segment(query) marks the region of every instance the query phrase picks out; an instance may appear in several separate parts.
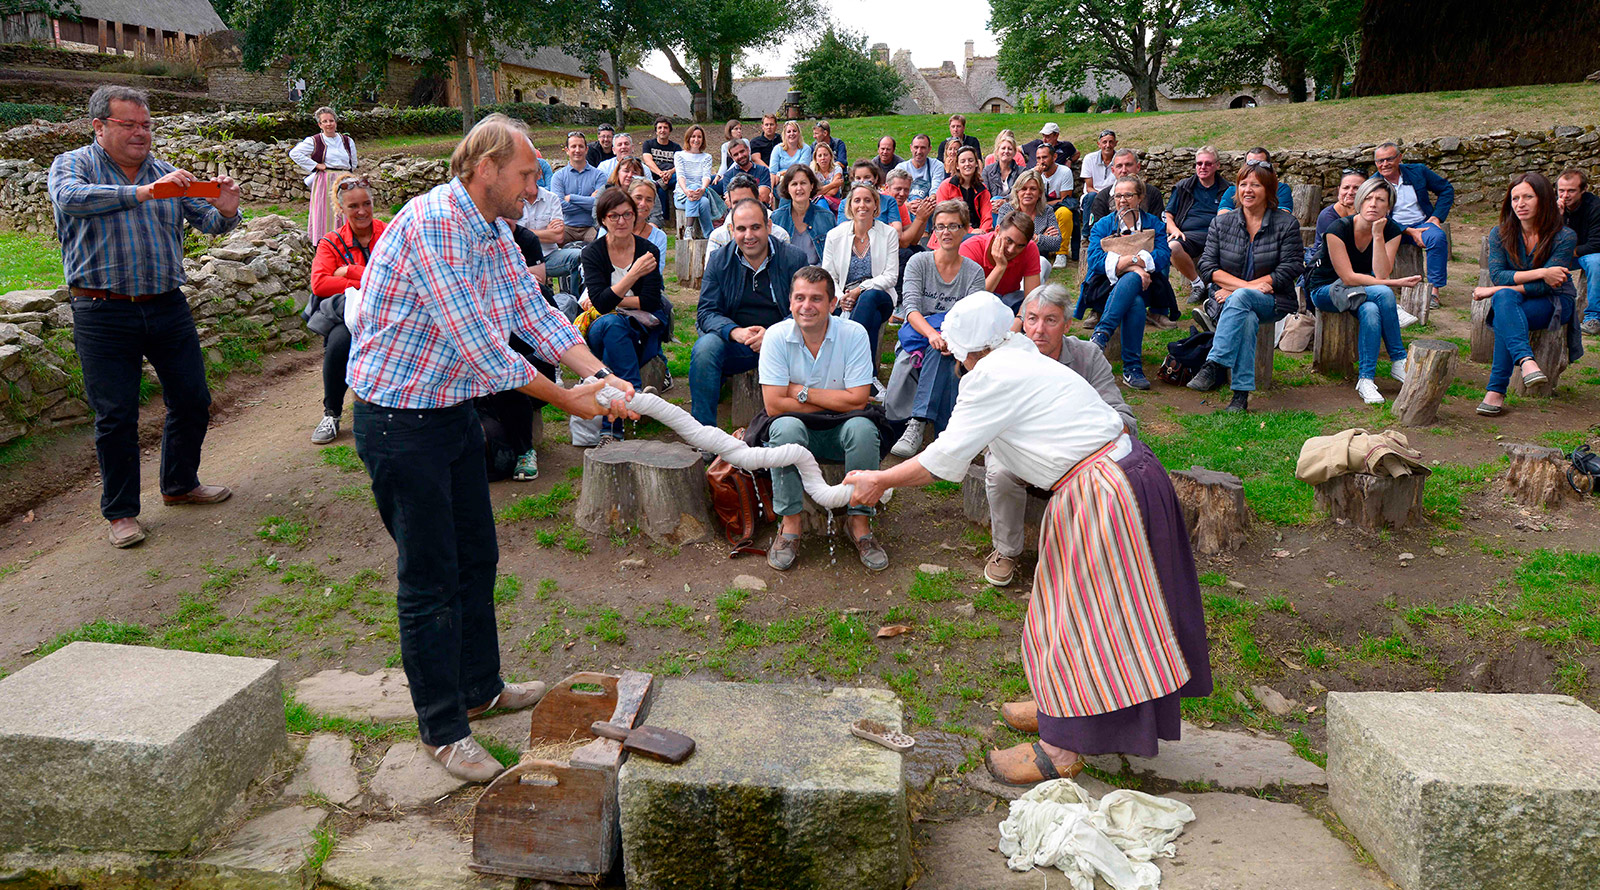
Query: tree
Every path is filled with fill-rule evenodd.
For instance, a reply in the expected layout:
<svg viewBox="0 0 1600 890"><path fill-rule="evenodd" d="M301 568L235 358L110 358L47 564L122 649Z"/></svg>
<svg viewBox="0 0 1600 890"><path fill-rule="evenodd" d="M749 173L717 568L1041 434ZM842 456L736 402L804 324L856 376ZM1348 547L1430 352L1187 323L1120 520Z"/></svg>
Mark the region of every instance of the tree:
<svg viewBox="0 0 1600 890"><path fill-rule="evenodd" d="M615 124L619 131L626 125L622 97L622 79L630 69L638 67L651 44L653 34L667 26L675 12L675 6L660 0L589 0L584 3L563 4L562 9L566 20L559 22L561 50L578 59L592 74L602 74L610 80L614 96Z"/></svg>
<svg viewBox="0 0 1600 890"><path fill-rule="evenodd" d="M1064 91L1080 89L1089 74L1124 77L1131 83L1138 105L1145 111L1157 110L1156 88L1161 79L1163 63L1172 47L1174 37L1200 0L991 0L990 30L1000 35L999 74L1011 89L1020 92L1036 88Z"/></svg>
<svg viewBox="0 0 1600 890"><path fill-rule="evenodd" d="M1324 85L1342 83L1347 60L1343 47L1348 38L1360 32L1361 0L1209 0L1199 7L1194 18L1183 30L1169 69L1172 81L1188 92L1206 94L1229 90L1245 84L1276 80L1286 87L1293 103L1308 100L1307 76Z"/></svg>
<svg viewBox="0 0 1600 890"><path fill-rule="evenodd" d="M389 59L399 57L417 62L425 75L441 76L453 62L465 133L475 121L468 53L483 63L496 57L496 44L531 48L539 42L538 36L563 21L557 0L397 0L383 3L329 3L324 0L233 0L230 12L240 43L245 68L258 71L285 58L308 86L304 103L330 102L351 104L385 87Z"/></svg>
<svg viewBox="0 0 1600 890"><path fill-rule="evenodd" d="M807 112L818 117L846 117L888 114L910 89L894 67L876 63L866 50L866 35L837 30L830 24L816 43L801 53L794 63L791 73L792 87L804 94Z"/></svg>
<svg viewBox="0 0 1600 890"><path fill-rule="evenodd" d="M737 117L742 112L733 93L734 64L746 53L768 48L819 15L815 0L674 0L674 15L655 32L654 46L665 55L670 66L691 92L691 113L700 120ZM696 66L692 73L685 61Z"/></svg>

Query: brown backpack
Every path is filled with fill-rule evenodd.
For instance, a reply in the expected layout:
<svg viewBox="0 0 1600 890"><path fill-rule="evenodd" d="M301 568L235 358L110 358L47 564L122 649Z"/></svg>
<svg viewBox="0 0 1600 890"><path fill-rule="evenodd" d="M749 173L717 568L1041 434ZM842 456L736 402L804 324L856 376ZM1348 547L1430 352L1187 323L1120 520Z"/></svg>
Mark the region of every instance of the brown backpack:
<svg viewBox="0 0 1600 890"><path fill-rule="evenodd" d="M766 550L753 544L761 523L777 521L773 507L770 474L764 471L752 473L735 467L719 456L707 467L706 476L712 505L731 547L730 558L746 553L765 556ZM743 429L732 434L743 439Z"/></svg>

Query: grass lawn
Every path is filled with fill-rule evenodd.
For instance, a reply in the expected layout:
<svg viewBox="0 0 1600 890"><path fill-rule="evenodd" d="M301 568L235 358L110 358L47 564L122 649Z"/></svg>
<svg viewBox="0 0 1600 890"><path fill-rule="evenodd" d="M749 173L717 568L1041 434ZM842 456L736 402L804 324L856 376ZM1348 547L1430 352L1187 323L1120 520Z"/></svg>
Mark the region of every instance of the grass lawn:
<svg viewBox="0 0 1600 890"><path fill-rule="evenodd" d="M0 293L21 289L53 287L63 283L64 275L59 244L52 236L44 234L4 231L0 231Z"/></svg>

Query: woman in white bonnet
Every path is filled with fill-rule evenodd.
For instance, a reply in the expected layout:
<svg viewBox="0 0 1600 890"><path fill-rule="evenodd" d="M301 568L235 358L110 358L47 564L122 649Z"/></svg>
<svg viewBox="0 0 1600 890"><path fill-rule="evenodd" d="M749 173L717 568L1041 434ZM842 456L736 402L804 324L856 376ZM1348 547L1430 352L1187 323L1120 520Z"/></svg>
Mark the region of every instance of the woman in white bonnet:
<svg viewBox="0 0 1600 890"><path fill-rule="evenodd" d="M886 470L853 472L844 480L854 485L852 503L876 504L887 488L924 485L938 477L959 482L981 451L1030 484L1053 492L1041 524L1038 562L1020 650L1034 700L1004 705L1001 715L1014 730L1039 733L1040 741L989 752L987 766L999 780L1018 785L1078 774L1087 755L1117 753L1153 758L1160 740L1179 739L1179 698L1209 696L1212 684L1199 587L1186 528L1168 476L1147 446L1124 431L1123 420L1080 375L1040 353L1028 338L1010 332L1016 316L994 294L980 292L959 300L946 316L942 334L964 374L947 429L917 457Z"/></svg>

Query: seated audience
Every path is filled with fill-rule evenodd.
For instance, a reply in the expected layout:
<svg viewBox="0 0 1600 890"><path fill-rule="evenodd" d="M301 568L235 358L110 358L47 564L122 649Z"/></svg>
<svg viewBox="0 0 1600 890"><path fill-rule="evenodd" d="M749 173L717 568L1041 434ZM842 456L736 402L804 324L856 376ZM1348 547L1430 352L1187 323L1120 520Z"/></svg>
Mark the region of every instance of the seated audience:
<svg viewBox="0 0 1600 890"><path fill-rule="evenodd" d="M690 369L691 415L703 425L715 426L723 381L728 377L756 369L766 330L789 315L790 282L795 272L806 265L803 253L771 236L766 208L755 201L742 201L729 210L736 250L721 250L707 261L697 309L697 329L702 332L694 343Z"/></svg>
<svg viewBox="0 0 1600 890"><path fill-rule="evenodd" d="M1233 395L1226 412L1248 412L1249 393L1255 389L1255 362L1258 325L1270 324L1299 309L1295 283L1304 269L1304 252L1298 221L1290 212L1277 208L1277 179L1269 164L1258 161L1242 165L1234 179L1239 212L1220 215L1212 222L1199 266L1202 280L1209 285L1207 302L1213 311L1195 310L1196 318L1203 327L1215 326L1215 335L1205 363L1187 385L1197 392L1218 389L1228 375Z"/></svg>
<svg viewBox="0 0 1600 890"><path fill-rule="evenodd" d="M1353 199L1357 213L1333 221L1321 243L1308 277L1308 299L1319 312L1350 312L1359 320L1357 395L1367 404L1382 404L1384 400L1375 383L1379 346L1384 346L1391 364L1390 376L1403 383L1405 379L1407 354L1403 344L1394 288L1415 286L1421 276L1393 277L1394 260L1405 231L1389 218L1394 188L1380 178L1364 180Z"/></svg>
<svg viewBox="0 0 1600 890"><path fill-rule="evenodd" d="M729 162L713 182L713 187L726 198L727 184L735 178L742 175L750 178L758 185L758 200L767 205L772 206L772 181L770 169L762 164L755 163L748 147L742 142L732 142L729 154Z"/></svg>
<svg viewBox="0 0 1600 890"><path fill-rule="evenodd" d="M996 212L997 216L1003 216L1011 210L1018 210L1034 220L1034 242L1040 252L1042 264L1041 275L1047 275L1049 266L1054 260L1063 243L1056 213L1044 200L1044 181L1035 168L1023 170L1012 185L1009 202L998 205Z"/></svg>
<svg viewBox="0 0 1600 890"><path fill-rule="evenodd" d="M1058 124L1050 122L1044 125L1039 132L1039 137L1019 147L1025 159L1037 159L1037 149L1042 145L1048 145L1051 149L1055 163L1068 169L1070 173L1077 150L1072 142L1060 139L1060 129Z"/></svg>
<svg viewBox="0 0 1600 890"><path fill-rule="evenodd" d="M767 203L759 200L759 189L754 178L743 175L738 175L733 177L727 188L727 201L730 206L742 200L756 200L765 207ZM726 221L708 235L707 256L708 261L712 254L733 241L731 221ZM791 241L786 229L773 228L770 233L777 239L787 244Z"/></svg>
<svg viewBox="0 0 1600 890"><path fill-rule="evenodd" d="M891 422L910 421L891 453L908 458L920 451L928 427L937 435L946 426L955 402L957 383L956 366L940 333L944 313L961 298L984 289L984 272L977 263L961 254L960 247L969 227L965 204L954 199L935 205L929 251L916 254L907 263L903 280L903 301L899 310L907 320L899 336L884 402L885 411Z"/></svg>
<svg viewBox="0 0 1600 890"><path fill-rule="evenodd" d="M993 159L984 167L983 174L985 184L989 191L994 202L1001 203L1009 198L1012 185L1022 170L1022 165L1018 158L1015 137L1011 130L1005 128L995 137Z"/></svg>
<svg viewBox="0 0 1600 890"><path fill-rule="evenodd" d="M761 133L749 140L749 147L753 155L764 165L770 165L770 160L772 149L781 142L777 118L774 114L768 113L763 116L761 124Z"/></svg>
<svg viewBox="0 0 1600 890"><path fill-rule="evenodd" d="M591 166L596 167L609 183L615 179L615 171L620 163L630 159L638 161L633 152L632 136L626 132L612 136L612 151L609 157L597 163L590 161ZM638 166L643 169L641 160Z"/></svg>
<svg viewBox="0 0 1600 890"><path fill-rule="evenodd" d="M860 160L851 165L845 189L841 190L841 203L836 209L836 224L843 224L849 220L848 208L842 198L849 187L859 182L867 182L879 191L879 210L878 219L888 225L898 227L901 219L897 200L883 190L885 180L871 160Z"/></svg>
<svg viewBox="0 0 1600 890"><path fill-rule="evenodd" d="M823 199L833 211L838 211L846 182L844 167L834 160L833 151L828 143L820 143L813 146L811 160L809 166L820 184L817 196Z"/></svg>
<svg viewBox="0 0 1600 890"><path fill-rule="evenodd" d="M308 329L324 337L324 353L322 365L324 414L311 435L312 444L325 445L337 438L347 385L346 371L351 345L351 333L344 321L344 293L349 288L358 288L374 244L382 234L386 224L373 216L372 188L365 177L346 177L335 186L336 199L345 223L337 230L326 235L318 243L310 274L311 297L304 313Z"/></svg>
<svg viewBox="0 0 1600 890"><path fill-rule="evenodd" d="M612 159L613 164L608 172L604 187L600 191L606 188L622 188L625 192L629 190L633 179L642 177L647 178L641 160L634 157L621 157Z"/></svg>
<svg viewBox="0 0 1600 890"><path fill-rule="evenodd" d="M932 210L937 201L930 195L919 199L913 198L911 176L903 168L897 167L888 172L883 188L884 193L895 200L900 220L894 225L899 235L899 245L902 251L919 246L926 236Z"/></svg>
<svg viewBox="0 0 1600 890"><path fill-rule="evenodd" d="M1581 168L1574 167L1561 171L1556 184L1557 197L1562 209L1564 223L1576 236L1575 260L1585 276L1587 298L1584 318L1581 322L1581 333L1592 335L1600 334L1600 198L1588 191L1588 176Z"/></svg>
<svg viewBox="0 0 1600 890"><path fill-rule="evenodd" d="M778 175L784 172L789 166L811 164L813 148L801 140L799 122L791 120L784 123L781 142L771 149L769 165L772 174Z"/></svg>
<svg viewBox="0 0 1600 890"><path fill-rule="evenodd" d="M676 189L675 156L684 147L672 140L673 125L671 120L665 117L658 117L654 123L655 138L644 142L641 158L646 170L656 181L658 188L657 206L665 218L670 218L670 210L675 206L672 199L673 193Z"/></svg>
<svg viewBox="0 0 1600 890"><path fill-rule="evenodd" d="M552 190L559 200L564 220L562 244L586 244L596 239L596 224L593 214L595 195L604 179L597 169L588 165L586 155L587 147L583 133L574 131L568 134L566 149L570 164L555 173L552 179Z"/></svg>
<svg viewBox="0 0 1600 890"><path fill-rule="evenodd" d="M1356 213L1355 195L1367 178L1359 171L1347 168L1342 174L1337 189L1334 203L1325 208L1319 213L1316 224L1316 233L1318 246L1328 230L1337 220L1351 216Z"/></svg>
<svg viewBox="0 0 1600 890"><path fill-rule="evenodd" d="M724 141L720 148L719 169L726 170L732 162L729 149L735 144L743 144L748 152L751 142L743 137L742 123L735 119L727 122L724 128Z"/></svg>
<svg viewBox="0 0 1600 890"><path fill-rule="evenodd" d="M1533 357L1529 331L1547 329L1558 315L1560 325L1572 325L1576 292L1570 271L1575 262L1576 234L1564 224L1554 187L1542 173L1532 172L1515 175L1503 201L1498 225L1489 231L1488 284L1475 287L1472 298L1492 300L1487 320L1494 330L1494 353L1485 397L1476 410L1479 415L1498 416L1504 412L1505 393L1514 369L1521 369L1523 384L1541 383L1549 379ZM1583 355L1581 333L1569 326L1567 342L1569 360L1576 363Z"/></svg>
<svg viewBox="0 0 1600 890"><path fill-rule="evenodd" d="M937 152L938 157L942 159L947 158L947 148L951 146L958 148L964 146L969 146L981 152L981 143L974 137L965 133L966 119L962 114L952 114L949 119L949 127L950 137L942 141ZM947 169L951 169L951 165L946 160L945 165Z"/></svg>
<svg viewBox="0 0 1600 890"><path fill-rule="evenodd" d="M984 290L996 295L1015 312L1019 309L1024 296L1039 285L1041 268L1038 246L1033 242L1034 222L1032 217L1019 211L1012 211L1001 218L994 231L970 238L961 245L961 254L972 259L982 268L986 276Z"/></svg>
<svg viewBox="0 0 1600 890"><path fill-rule="evenodd" d="M946 172L943 164L940 160L930 157L931 139L925 134L918 134L911 140L911 157L898 165L898 169L906 171L911 178L911 193L913 198L933 197L946 177Z"/></svg>
<svg viewBox="0 0 1600 890"><path fill-rule="evenodd" d="M1136 152L1131 149L1118 149L1114 154L1111 167L1115 177L1111 183L1097 192L1091 205L1090 218L1096 221L1112 212L1111 187L1115 182L1127 177L1141 178L1141 163ZM1165 203L1159 189L1147 183L1141 209L1160 218L1164 211Z"/></svg>
<svg viewBox="0 0 1600 890"><path fill-rule="evenodd" d="M775 227L787 233L790 243L804 254L808 265L821 265L828 234L835 225L833 212L824 201L814 198L818 182L815 174L808 166L796 165L786 171L780 179L778 190L780 203L772 215L772 221Z"/></svg>
<svg viewBox="0 0 1600 890"><path fill-rule="evenodd" d="M1111 186L1115 210L1095 223L1091 230L1084 279L1076 315L1081 318L1086 309L1093 309L1100 316L1090 340L1103 351L1120 328L1124 384L1145 391L1151 387L1142 369L1142 349L1147 313L1164 311L1171 318L1178 314L1168 275L1171 253L1157 216L1139 209L1143 201L1144 182L1136 177L1124 177ZM1150 232L1149 247L1127 242L1139 241L1142 232ZM1105 244L1107 238L1123 242L1114 247Z"/></svg>
<svg viewBox="0 0 1600 890"><path fill-rule="evenodd" d="M725 214L726 206L710 185L717 172L713 169L714 159L706 150L706 138L704 128L696 123L685 132L685 149L674 154L673 166L677 181L674 197L674 207L685 212L685 235L692 239L706 237Z"/></svg>
<svg viewBox="0 0 1600 890"><path fill-rule="evenodd" d="M1395 207L1391 215L1395 221L1407 229L1407 235L1424 251L1427 277L1431 288L1430 308L1438 306L1438 291L1448 283L1449 242L1443 226L1454 201L1454 191L1451 183L1422 164L1403 164L1399 147L1394 142L1386 142L1375 148L1374 157L1378 177L1382 177L1396 189Z"/></svg>
<svg viewBox="0 0 1600 890"><path fill-rule="evenodd" d="M822 265L840 286L838 307L867 330L874 357L878 355L879 336L883 325L893 313L897 294L896 284L899 274L899 231L878 219L880 195L870 182L859 181L852 184L845 200L850 221L835 226L827 235Z"/></svg>
<svg viewBox="0 0 1600 890"><path fill-rule="evenodd" d="M939 188L936 194L937 201L959 200L966 204L968 211L968 220L974 231L983 232L993 231L992 199L979 170L979 153L977 148L964 145L958 148L954 171Z"/></svg>
<svg viewBox="0 0 1600 890"><path fill-rule="evenodd" d="M1111 166L1117 150L1117 137L1114 131L1107 129L1101 131L1097 137L1098 151L1087 154L1083 157L1079 177L1084 191L1080 200L1079 215L1082 230L1086 233L1090 229L1095 218L1091 213L1096 193L1111 186L1117 177Z"/></svg>
<svg viewBox="0 0 1600 890"><path fill-rule="evenodd" d="M894 137L885 135L879 140L877 152L872 158L868 159L879 173L880 180L886 180L889 172L903 163L905 159L901 158L896 152L897 145Z"/></svg>
<svg viewBox="0 0 1600 890"><path fill-rule="evenodd" d="M813 128L813 149L817 143L828 143L832 149L836 161L842 165L848 165L847 148L842 138L832 138L831 133L831 124L827 119L817 120Z"/></svg>
<svg viewBox="0 0 1600 890"><path fill-rule="evenodd" d="M661 353L661 344L670 334L671 314L663 292L660 255L650 241L634 233L640 210L632 197L619 189L608 189L597 200L594 211L608 233L585 248L582 259L586 284L585 309L592 308L600 314L588 327L585 338L591 351L615 374L630 383L637 391L643 388L641 366ZM608 420L603 423L600 444L623 437L623 420Z"/></svg>
<svg viewBox="0 0 1600 890"><path fill-rule="evenodd" d="M879 428L864 412L869 403L876 362L860 324L834 314L838 303L832 278L818 266L807 266L794 273L790 290L790 316L769 328L759 360L758 380L762 388L764 408L771 420L765 442L770 447L797 443L823 461L842 461L847 470L878 468L881 457ZM803 490L798 470L791 466L772 470L772 505L781 525L768 552L768 565L785 572L795 563L802 526ZM875 572L888 568L890 558L870 530L871 506L849 506L844 524L864 566Z"/></svg>
<svg viewBox="0 0 1600 890"><path fill-rule="evenodd" d="M614 157L617 152L614 145L614 127L608 123L602 123L597 128L597 137L596 142L589 145L586 154L587 165L598 168L603 162Z"/></svg>
<svg viewBox="0 0 1600 890"><path fill-rule="evenodd" d="M553 190L534 185L524 194L523 213L516 225L533 234L540 241L545 273L549 277L565 279L579 270L581 242L568 242L562 202ZM578 291L582 288L572 287L568 291Z"/></svg>
<svg viewBox="0 0 1600 890"><path fill-rule="evenodd" d="M1288 184L1280 180L1277 187L1276 192L1279 208L1293 213L1292 190ZM1218 212L1223 213L1231 212L1236 209L1235 200L1235 189L1231 186L1224 191L1220 200ZM1266 148L1256 147L1246 153L1245 162L1263 162L1271 165L1272 161L1270 153Z"/></svg>
<svg viewBox="0 0 1600 890"><path fill-rule="evenodd" d="M1076 373L1092 386L1103 401L1118 412L1128 433L1138 434L1137 420L1119 390L1110 364L1102 350L1089 342L1068 335L1071 322L1068 306L1069 292L1064 284L1046 284L1030 293L1022 306L1022 331L1034 344L1041 355L1059 362ZM1018 559L1024 548L1024 531L1028 484L994 460L985 463L985 481L994 549L987 558L984 573L986 579L992 586L1005 587L1012 583Z"/></svg>
<svg viewBox="0 0 1600 890"><path fill-rule="evenodd" d="M1190 302L1198 302L1204 296L1204 285L1200 279L1197 262L1204 250L1207 232L1219 209L1221 193L1232 186L1221 174L1218 154L1214 148L1205 145L1195 152L1195 173L1176 184L1163 214L1172 267L1191 285Z"/></svg>

